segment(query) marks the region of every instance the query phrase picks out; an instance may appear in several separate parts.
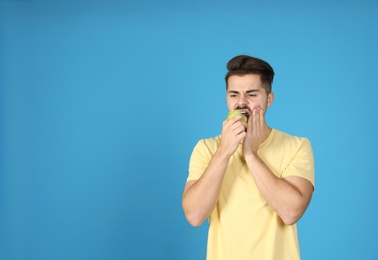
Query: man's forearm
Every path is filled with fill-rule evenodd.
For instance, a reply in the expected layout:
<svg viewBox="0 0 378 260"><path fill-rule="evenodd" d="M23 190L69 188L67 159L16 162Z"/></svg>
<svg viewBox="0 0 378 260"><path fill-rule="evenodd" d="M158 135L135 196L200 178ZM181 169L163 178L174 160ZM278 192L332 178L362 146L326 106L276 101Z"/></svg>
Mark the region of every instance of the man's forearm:
<svg viewBox="0 0 378 260"><path fill-rule="evenodd" d="M245 158L248 166L256 184L261 194L274 211L280 216L284 223L289 225L296 223L303 214L307 207L311 197L312 191L311 194L308 190L310 186L309 182L299 177L295 178L293 183L287 181L276 176L262 160L256 155L250 155ZM301 186L302 182L305 186Z"/></svg>
<svg viewBox="0 0 378 260"><path fill-rule="evenodd" d="M188 183L184 191L182 202L183 208L187 219L193 226L197 226L201 225L213 210L218 200L223 180L228 164L231 155L224 154L221 149L218 149L211 160L207 168L201 178L196 181L192 184Z"/></svg>

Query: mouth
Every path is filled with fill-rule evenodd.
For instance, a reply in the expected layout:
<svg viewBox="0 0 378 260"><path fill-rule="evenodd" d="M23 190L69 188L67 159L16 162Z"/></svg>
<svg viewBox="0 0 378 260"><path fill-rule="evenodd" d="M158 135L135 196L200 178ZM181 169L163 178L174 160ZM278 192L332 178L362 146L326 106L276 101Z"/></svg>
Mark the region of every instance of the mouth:
<svg viewBox="0 0 378 260"><path fill-rule="evenodd" d="M239 110L247 119L248 121L249 116L249 112L246 110Z"/></svg>

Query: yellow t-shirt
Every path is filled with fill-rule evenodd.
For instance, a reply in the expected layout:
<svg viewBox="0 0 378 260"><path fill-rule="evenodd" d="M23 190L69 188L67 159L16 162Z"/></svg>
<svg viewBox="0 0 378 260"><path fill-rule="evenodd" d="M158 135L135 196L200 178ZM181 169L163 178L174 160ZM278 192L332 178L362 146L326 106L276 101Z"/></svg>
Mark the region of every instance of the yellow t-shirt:
<svg viewBox="0 0 378 260"><path fill-rule="evenodd" d="M239 147L230 160L223 182L218 202L209 219L209 228L207 250L207 260L293 260L300 259L300 256L296 225L285 225L278 215L272 209L262 197L245 162L242 152L242 144ZM273 129L269 136L259 147L258 154L276 176L283 178L287 176L299 176L309 180L314 186L314 163L311 145L308 139L292 136L277 130ZM203 139L198 142L191 155L189 166L189 175L187 181L199 179L207 167L212 157L220 144L220 135L214 138Z"/></svg>

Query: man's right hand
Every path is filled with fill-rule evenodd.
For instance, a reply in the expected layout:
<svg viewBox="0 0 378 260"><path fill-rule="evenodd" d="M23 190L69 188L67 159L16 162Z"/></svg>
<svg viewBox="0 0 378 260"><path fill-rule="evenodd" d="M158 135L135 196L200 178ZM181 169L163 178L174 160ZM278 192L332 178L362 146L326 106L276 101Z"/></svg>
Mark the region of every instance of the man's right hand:
<svg viewBox="0 0 378 260"><path fill-rule="evenodd" d="M224 120L223 124L221 136L221 143L219 149L224 153L230 156L236 151L239 145L244 139L246 135L246 131L245 130L247 127L247 123L243 122L242 119L245 115L237 115L228 120Z"/></svg>

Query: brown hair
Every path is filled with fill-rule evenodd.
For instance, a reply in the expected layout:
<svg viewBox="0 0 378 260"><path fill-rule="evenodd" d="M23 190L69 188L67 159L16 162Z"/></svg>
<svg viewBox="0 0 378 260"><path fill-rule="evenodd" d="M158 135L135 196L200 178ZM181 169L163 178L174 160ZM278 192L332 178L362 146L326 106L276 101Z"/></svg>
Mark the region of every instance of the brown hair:
<svg viewBox="0 0 378 260"><path fill-rule="evenodd" d="M274 71L272 67L265 61L258 58L246 55L239 55L231 59L227 64L227 68L228 72L225 77L226 89L228 89L228 78L233 75L243 76L250 74L255 74L259 75L264 89L265 89L268 95L271 91L274 75Z"/></svg>

